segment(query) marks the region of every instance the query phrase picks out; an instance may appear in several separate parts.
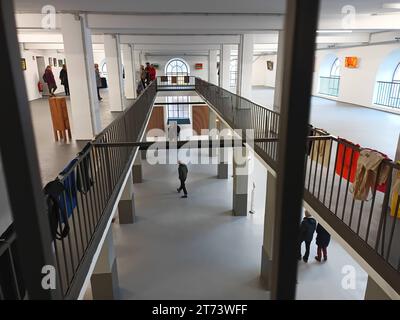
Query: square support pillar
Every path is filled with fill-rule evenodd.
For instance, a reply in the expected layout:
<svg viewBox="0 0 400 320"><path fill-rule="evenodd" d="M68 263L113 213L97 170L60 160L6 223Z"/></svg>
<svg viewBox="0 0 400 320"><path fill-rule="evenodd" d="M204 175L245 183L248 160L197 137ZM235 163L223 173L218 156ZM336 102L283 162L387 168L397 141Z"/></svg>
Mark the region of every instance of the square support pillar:
<svg viewBox="0 0 400 320"><path fill-rule="evenodd" d="M251 34L242 34L240 37L239 51L238 62L238 77L237 94L243 97L248 99L252 99L252 78L253 60L254 40L254 36Z"/></svg>
<svg viewBox="0 0 400 320"><path fill-rule="evenodd" d="M110 226L105 240L92 275L91 276L91 284L92 294L93 300L119 300L119 284L117 266L117 262L113 240L112 228Z"/></svg>
<svg viewBox="0 0 400 320"><path fill-rule="evenodd" d="M65 14L61 14L61 30L63 37L64 51L67 62L68 73L69 79L72 122L72 131L73 137L77 140L91 140L101 129L100 113L99 104L97 97L97 90L94 67L93 50L90 31L87 27L87 22L84 15ZM73 81L70 79L80 79L80 81Z"/></svg>
<svg viewBox="0 0 400 320"><path fill-rule="evenodd" d="M134 163L132 169L133 178L133 182L134 184L138 183L142 183L143 179L142 178L142 167L141 156L140 152L138 152L135 158Z"/></svg>
<svg viewBox="0 0 400 320"><path fill-rule="evenodd" d="M234 174L233 185L233 216L247 216L248 210L248 169L249 171L248 162L248 151L246 147L237 147L233 149L233 170Z"/></svg>
<svg viewBox="0 0 400 320"><path fill-rule="evenodd" d="M136 99L136 64L134 52L134 46L129 44L122 44L123 62L125 73L124 86L124 90L126 99Z"/></svg>
<svg viewBox="0 0 400 320"><path fill-rule="evenodd" d="M209 50L209 65L208 82L212 83L210 84L218 85L217 65L217 50Z"/></svg>
<svg viewBox="0 0 400 320"><path fill-rule="evenodd" d="M135 204L134 200L133 181L133 176L131 171L127 180L120 200L118 205L119 221L120 224L133 224L135 220Z"/></svg>
<svg viewBox="0 0 400 320"><path fill-rule="evenodd" d="M284 50L284 31L279 31L278 42L277 60L276 67L276 77L275 84L274 97L273 110L279 113L281 108L280 108L282 96L282 84L283 72Z"/></svg>
<svg viewBox="0 0 400 320"><path fill-rule="evenodd" d="M232 45L224 44L221 45L220 64L220 75L219 79L220 81L220 85L223 89L230 90L230 65L231 55Z"/></svg>
<svg viewBox="0 0 400 320"><path fill-rule="evenodd" d="M276 177L268 170L267 176L267 180L266 199L265 208L264 231L261 264L261 273L260 277L263 284L266 290L270 290L271 288L272 263L273 253L274 222L275 213L276 193L276 187L277 181Z"/></svg>
<svg viewBox="0 0 400 320"><path fill-rule="evenodd" d="M109 96L109 102L111 111L117 112L120 111L124 111L125 107L125 97L123 81L123 70L121 52L121 48L120 44L119 35L104 34L104 45L107 67L108 78Z"/></svg>
<svg viewBox="0 0 400 320"><path fill-rule="evenodd" d="M228 156L229 151L228 148L219 148L219 152L218 157L219 161L217 166L218 174L218 179L228 179L228 173L229 169Z"/></svg>

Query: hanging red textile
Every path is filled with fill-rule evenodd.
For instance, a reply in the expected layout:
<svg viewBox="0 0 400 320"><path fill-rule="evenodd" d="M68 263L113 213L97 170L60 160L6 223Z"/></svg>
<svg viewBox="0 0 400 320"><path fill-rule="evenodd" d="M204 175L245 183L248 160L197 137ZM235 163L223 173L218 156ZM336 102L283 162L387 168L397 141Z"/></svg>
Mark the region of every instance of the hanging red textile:
<svg viewBox="0 0 400 320"><path fill-rule="evenodd" d="M360 154L358 150L359 150L360 145L351 142L347 140L339 138L338 141L338 149L337 158L335 166L335 170L338 175L342 175L343 178L350 181L352 184L355 180L358 160ZM350 144L353 148L345 144L345 143Z"/></svg>

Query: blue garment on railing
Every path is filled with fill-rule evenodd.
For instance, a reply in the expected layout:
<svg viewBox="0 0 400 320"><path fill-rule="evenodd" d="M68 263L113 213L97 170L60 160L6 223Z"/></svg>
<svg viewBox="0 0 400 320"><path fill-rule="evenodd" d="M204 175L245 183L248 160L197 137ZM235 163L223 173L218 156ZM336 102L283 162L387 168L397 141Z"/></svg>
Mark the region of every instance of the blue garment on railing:
<svg viewBox="0 0 400 320"><path fill-rule="evenodd" d="M76 180L76 169L72 170L66 177L67 172L75 165L78 160L74 158L65 168L59 175L62 176L63 186L64 184L65 191L59 198L59 205L62 210L66 210L68 218L72 215L74 209L76 208L77 204Z"/></svg>

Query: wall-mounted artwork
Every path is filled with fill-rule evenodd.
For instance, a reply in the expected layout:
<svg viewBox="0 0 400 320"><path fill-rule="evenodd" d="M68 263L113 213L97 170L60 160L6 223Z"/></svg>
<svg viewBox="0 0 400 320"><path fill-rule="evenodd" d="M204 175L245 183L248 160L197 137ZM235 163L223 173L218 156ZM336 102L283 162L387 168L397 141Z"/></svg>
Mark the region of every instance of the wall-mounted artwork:
<svg viewBox="0 0 400 320"><path fill-rule="evenodd" d="M203 68L203 64L201 63L196 63L195 66L195 70L202 70Z"/></svg>
<svg viewBox="0 0 400 320"><path fill-rule="evenodd" d="M51 66L53 66L53 60L50 56L48 59L50 67Z"/></svg>
<svg viewBox="0 0 400 320"><path fill-rule="evenodd" d="M359 58L357 57L346 57L345 60L345 67L348 68L358 68L359 64Z"/></svg>
<svg viewBox="0 0 400 320"><path fill-rule="evenodd" d="M55 58L53 58L53 66L56 67L57 67L57 59Z"/></svg>
<svg viewBox="0 0 400 320"><path fill-rule="evenodd" d="M159 64L155 63L153 63L153 65L155 69L159 69Z"/></svg>
<svg viewBox="0 0 400 320"><path fill-rule="evenodd" d="M273 71L274 65L273 61L267 61L267 68L269 71Z"/></svg>
<svg viewBox="0 0 400 320"><path fill-rule="evenodd" d="M62 59L58 59L58 66L61 67L62 67L63 63L63 60Z"/></svg>
<svg viewBox="0 0 400 320"><path fill-rule="evenodd" d="M25 58L21 58L21 67L24 72L27 68L26 63L26 59Z"/></svg>

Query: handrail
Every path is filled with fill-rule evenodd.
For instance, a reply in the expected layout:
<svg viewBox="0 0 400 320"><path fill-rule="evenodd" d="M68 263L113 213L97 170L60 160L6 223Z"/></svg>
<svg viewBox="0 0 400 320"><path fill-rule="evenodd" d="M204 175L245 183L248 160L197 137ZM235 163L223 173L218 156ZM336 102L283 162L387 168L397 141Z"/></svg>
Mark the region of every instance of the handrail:
<svg viewBox="0 0 400 320"><path fill-rule="evenodd" d="M395 198L390 198L392 194L392 178L400 173L400 165L390 160L383 160L378 170L383 171L385 166L389 167L390 174L383 193L376 191L384 186L372 186L372 199L365 199L354 196L353 183L357 163L356 158L363 148L352 144L319 129L313 128L310 124L310 135L324 135L330 139L308 142L308 148L306 158L305 187L304 200L344 239L350 243L354 250L378 272L400 294L400 227L400 203L399 199L396 204ZM221 117L234 129L243 129L244 124L248 129L254 129L256 137L261 138L273 130L279 137L279 131L270 120L273 113L268 109L254 103L247 103L245 110L238 108L241 104L234 100L249 101L203 80L196 78L196 90ZM255 143L254 149L271 168L277 171L277 143ZM279 123L279 114L275 113L275 121ZM230 99L222 99L222 96L234 97ZM376 176L381 176L379 171Z"/></svg>

